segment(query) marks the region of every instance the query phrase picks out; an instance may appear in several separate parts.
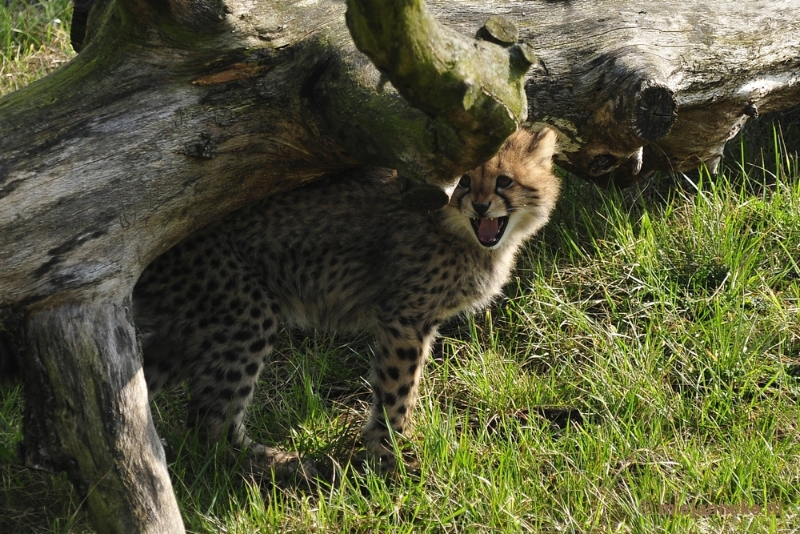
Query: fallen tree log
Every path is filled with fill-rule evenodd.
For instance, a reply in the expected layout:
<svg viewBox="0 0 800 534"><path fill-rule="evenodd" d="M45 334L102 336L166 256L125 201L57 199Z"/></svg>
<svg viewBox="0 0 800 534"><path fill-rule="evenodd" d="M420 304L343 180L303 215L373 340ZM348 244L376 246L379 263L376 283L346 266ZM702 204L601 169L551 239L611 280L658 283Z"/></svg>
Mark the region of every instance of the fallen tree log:
<svg viewBox="0 0 800 534"><path fill-rule="evenodd" d="M654 171L688 171L703 163L715 170L726 142L736 135L749 118L789 108L800 102L800 2L767 3L759 1L717 2L696 1L632 2L593 1L537 2L447 2L443 0L432 7L438 17L466 33L475 22L502 13L519 26L521 39L531 44L539 60L529 71L526 83L530 121L547 123L559 127L563 152L559 164L581 176L603 184L626 185Z"/></svg>
<svg viewBox="0 0 800 534"><path fill-rule="evenodd" d="M52 75L0 100L0 293L0 321L18 333L14 342L0 341L0 349L22 343L26 391L26 461L31 465L68 471L75 484L86 491L92 522L102 532L180 532L182 527L159 444L150 419L128 300L135 280L150 261L191 232L258 199L340 169L367 164L393 167L410 180L408 205L424 209L440 204L460 173L490 156L521 121L552 124L561 132L560 164L595 181L625 183L654 170L686 170L704 162L713 166L727 140L756 113L787 108L800 101L800 4L737 3L570 1L431 2L430 13L420 1L350 0L346 21L343 4L330 0L278 1L204 1L84 0L75 5L85 13L85 29L72 32L83 48L75 60ZM348 25L357 44L379 68L354 48Z"/></svg>

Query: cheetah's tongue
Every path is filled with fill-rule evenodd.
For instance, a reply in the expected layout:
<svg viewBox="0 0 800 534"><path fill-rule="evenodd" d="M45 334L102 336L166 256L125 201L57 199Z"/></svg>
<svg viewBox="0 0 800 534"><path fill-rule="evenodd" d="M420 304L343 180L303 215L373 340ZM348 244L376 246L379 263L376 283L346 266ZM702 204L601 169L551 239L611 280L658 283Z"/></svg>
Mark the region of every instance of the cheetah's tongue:
<svg viewBox="0 0 800 534"><path fill-rule="evenodd" d="M478 232L478 237L481 242L487 244L492 243L496 240L499 229L500 219L498 218L489 219L485 218L479 219Z"/></svg>

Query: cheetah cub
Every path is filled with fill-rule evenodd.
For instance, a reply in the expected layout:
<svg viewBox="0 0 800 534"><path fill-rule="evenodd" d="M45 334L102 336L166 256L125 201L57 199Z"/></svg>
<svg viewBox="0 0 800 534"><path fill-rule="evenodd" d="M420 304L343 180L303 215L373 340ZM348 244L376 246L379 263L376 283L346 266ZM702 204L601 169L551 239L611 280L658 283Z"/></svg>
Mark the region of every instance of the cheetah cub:
<svg viewBox="0 0 800 534"><path fill-rule="evenodd" d="M145 374L151 398L166 386L188 380L190 395L187 418L190 426L199 425L211 440L227 436L237 447L245 448L267 466L279 471L298 468L296 456L251 442L243 428L243 417L262 367L267 366L279 324L341 332L371 331L376 339L372 369L373 405L362 434L369 453L387 470L395 464L388 434L406 429L416 398L422 369L439 324L454 315L487 306L507 282L519 247L546 223L559 194L559 181L551 171L556 134L548 128L534 134L524 129L516 132L494 158L464 175L445 209L425 215L404 210L389 170L357 171L272 197L176 245L146 269L134 290L134 316L142 335Z"/></svg>

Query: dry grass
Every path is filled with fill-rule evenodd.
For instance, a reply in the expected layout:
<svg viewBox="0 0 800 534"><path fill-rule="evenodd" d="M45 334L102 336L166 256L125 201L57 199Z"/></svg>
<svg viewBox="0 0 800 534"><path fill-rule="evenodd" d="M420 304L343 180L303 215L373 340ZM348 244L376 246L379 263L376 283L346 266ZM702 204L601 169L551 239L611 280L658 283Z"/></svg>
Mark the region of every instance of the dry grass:
<svg viewBox="0 0 800 534"><path fill-rule="evenodd" d="M66 0L59 0L51 2L29 2L17 0L12 0L0 6L0 66L0 96L16 90L44 76L70 60L75 54L71 47L69 37L69 22L71 18L71 8Z"/></svg>

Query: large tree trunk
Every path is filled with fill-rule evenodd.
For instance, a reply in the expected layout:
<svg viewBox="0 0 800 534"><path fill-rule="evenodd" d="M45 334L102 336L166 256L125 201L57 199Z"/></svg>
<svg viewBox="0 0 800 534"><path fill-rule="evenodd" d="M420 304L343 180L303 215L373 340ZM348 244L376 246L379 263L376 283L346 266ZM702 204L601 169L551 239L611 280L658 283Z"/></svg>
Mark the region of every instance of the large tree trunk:
<svg viewBox="0 0 800 534"><path fill-rule="evenodd" d="M336 170L367 164L392 167L409 180L405 200L412 209L430 209L444 203L457 175L489 157L523 119L555 125L561 132L563 166L596 180L628 182L655 169L684 170L703 162L713 165L724 145L751 115L789 107L800 100L800 3L555 1L434 2L429 9L452 30L438 24L419 0L350 0L347 6L335 0L308 0L300 4L265 0L192 1L98 0L76 4L87 11L85 35L77 24L73 34L85 47L73 62L51 75L0 101L0 322L19 317L27 394L26 454L29 464L67 470L79 488L87 489L93 522L102 532L180 532L182 527L159 444L149 416L139 353L126 304L138 275L152 259L196 229L254 201ZM348 25L359 48L378 66L378 70L353 46ZM522 31L504 21L488 17L503 14ZM14 345L0 340L0 351Z"/></svg>
<svg viewBox="0 0 800 534"><path fill-rule="evenodd" d="M144 377L137 352L136 335L128 302L102 301L76 304L67 303L31 314L27 327L27 343L30 348L26 386L26 454L29 465L45 469L57 467L65 470L80 493L86 496L92 523L99 532L145 532L155 534L182 531L182 520L176 506L161 444L152 423Z"/></svg>

